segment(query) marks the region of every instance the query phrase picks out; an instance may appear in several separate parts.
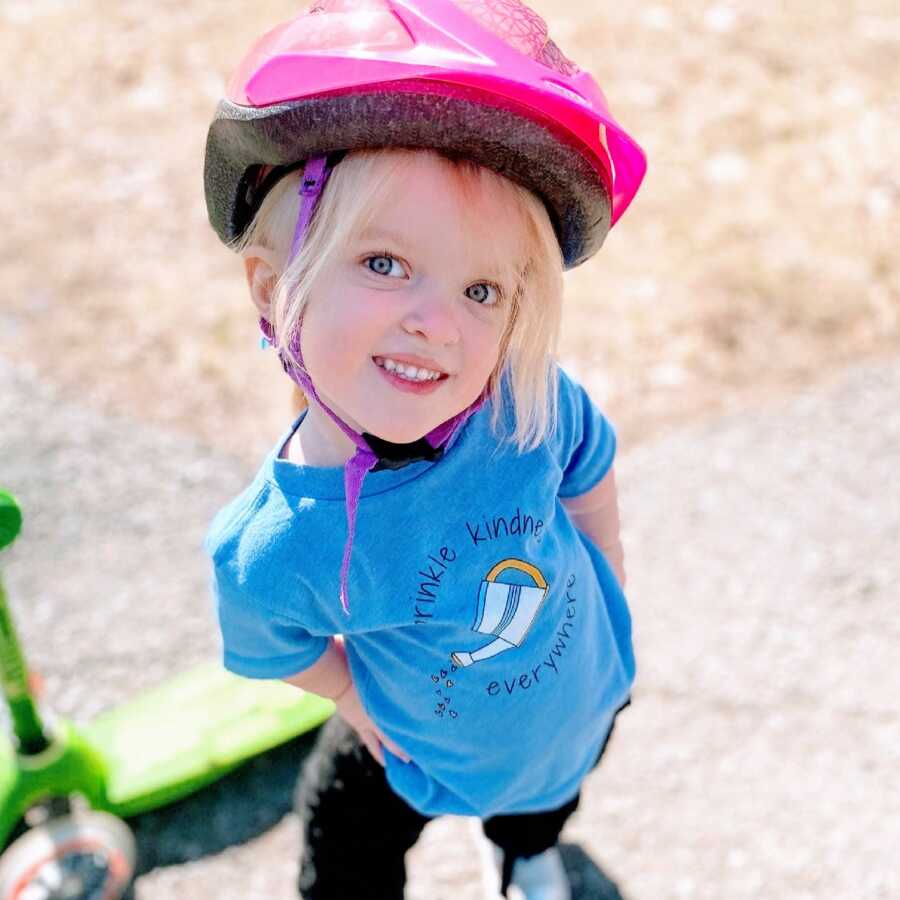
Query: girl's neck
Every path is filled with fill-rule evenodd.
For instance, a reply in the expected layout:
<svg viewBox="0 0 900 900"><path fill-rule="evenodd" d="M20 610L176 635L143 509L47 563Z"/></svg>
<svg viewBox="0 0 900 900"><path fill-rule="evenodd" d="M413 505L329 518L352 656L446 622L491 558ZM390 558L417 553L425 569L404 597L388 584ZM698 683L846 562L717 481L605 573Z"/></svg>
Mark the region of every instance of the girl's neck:
<svg viewBox="0 0 900 900"><path fill-rule="evenodd" d="M292 436L284 452L284 457L295 464L315 467L341 467L356 453L357 447L315 402L311 402L305 415L298 428Z"/></svg>

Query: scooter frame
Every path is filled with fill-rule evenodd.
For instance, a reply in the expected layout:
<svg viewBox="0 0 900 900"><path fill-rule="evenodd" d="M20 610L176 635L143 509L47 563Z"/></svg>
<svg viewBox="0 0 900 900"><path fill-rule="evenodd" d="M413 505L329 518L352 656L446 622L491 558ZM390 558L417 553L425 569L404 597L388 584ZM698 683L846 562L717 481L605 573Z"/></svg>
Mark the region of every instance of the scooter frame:
<svg viewBox="0 0 900 900"><path fill-rule="evenodd" d="M334 703L279 681L260 681L238 678L212 662L188 671L102 715L85 727L48 715L34 695L23 650L16 633L8 600L0 577L0 681L12 722L11 740L0 734L0 852L6 847L11 835L33 807L78 795L93 809L124 819L182 799L228 773L246 761L322 724L334 711ZM21 509L12 494L0 488L0 550L12 544L22 528Z"/></svg>

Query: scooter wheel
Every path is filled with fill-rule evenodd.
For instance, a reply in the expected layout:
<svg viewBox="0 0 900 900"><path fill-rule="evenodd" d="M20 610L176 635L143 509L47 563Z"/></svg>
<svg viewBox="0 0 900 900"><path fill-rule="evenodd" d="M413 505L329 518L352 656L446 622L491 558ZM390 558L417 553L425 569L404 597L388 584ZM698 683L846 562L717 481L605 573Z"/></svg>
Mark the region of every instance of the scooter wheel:
<svg viewBox="0 0 900 900"><path fill-rule="evenodd" d="M127 889L134 872L136 856L135 840L128 826L121 820L107 813L95 811L86 811L57 818L31 829L11 844L0 859L0 900L120 900Z"/></svg>

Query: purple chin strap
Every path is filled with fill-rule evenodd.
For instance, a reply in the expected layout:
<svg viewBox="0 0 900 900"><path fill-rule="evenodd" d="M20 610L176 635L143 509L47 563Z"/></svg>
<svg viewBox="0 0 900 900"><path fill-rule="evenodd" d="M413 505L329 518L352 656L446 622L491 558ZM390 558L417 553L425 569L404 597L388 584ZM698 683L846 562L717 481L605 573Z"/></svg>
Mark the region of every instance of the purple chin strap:
<svg viewBox="0 0 900 900"><path fill-rule="evenodd" d="M416 443L400 445L391 443L372 435L363 435L353 430L322 401L304 367L300 342L300 329L299 324L289 340L290 351L301 364L298 368L282 350L279 355L284 370L309 398L317 403L358 448L344 466L345 499L348 529L340 573L340 602L345 614L350 615L347 583L359 500L365 475L377 468L399 468L411 462L440 459L446 445L462 425L484 403L484 394L463 411L437 427ZM296 255L302 246L313 212L330 173L325 155L310 158L305 164L299 194L302 199L288 264ZM268 320L260 318L260 329L270 345L275 343L274 329Z"/></svg>

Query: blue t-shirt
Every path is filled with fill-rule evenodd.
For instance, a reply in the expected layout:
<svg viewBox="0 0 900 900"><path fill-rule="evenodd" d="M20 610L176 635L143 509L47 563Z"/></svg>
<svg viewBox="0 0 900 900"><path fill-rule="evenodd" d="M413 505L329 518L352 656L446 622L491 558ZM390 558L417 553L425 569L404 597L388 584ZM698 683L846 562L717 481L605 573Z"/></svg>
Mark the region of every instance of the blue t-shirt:
<svg viewBox="0 0 900 900"><path fill-rule="evenodd" d="M300 466L278 458L289 431L267 458L252 484L215 517L207 537L227 669L243 676L275 679L295 674L317 662L332 635L343 634L352 675L365 710L380 729L413 757L407 764L385 749L386 775L393 789L422 814L491 815L552 810L571 799L592 767L615 714L628 697L634 673L630 618L624 597L601 551L574 527L560 500L587 492L607 473L615 455L615 433L581 387L559 370L559 417L555 435L534 450L520 454L512 443L499 443L492 431L490 401L467 421L441 460L369 473L363 484L349 573L350 616L343 613L339 598L341 560L347 533L343 469Z"/></svg>

